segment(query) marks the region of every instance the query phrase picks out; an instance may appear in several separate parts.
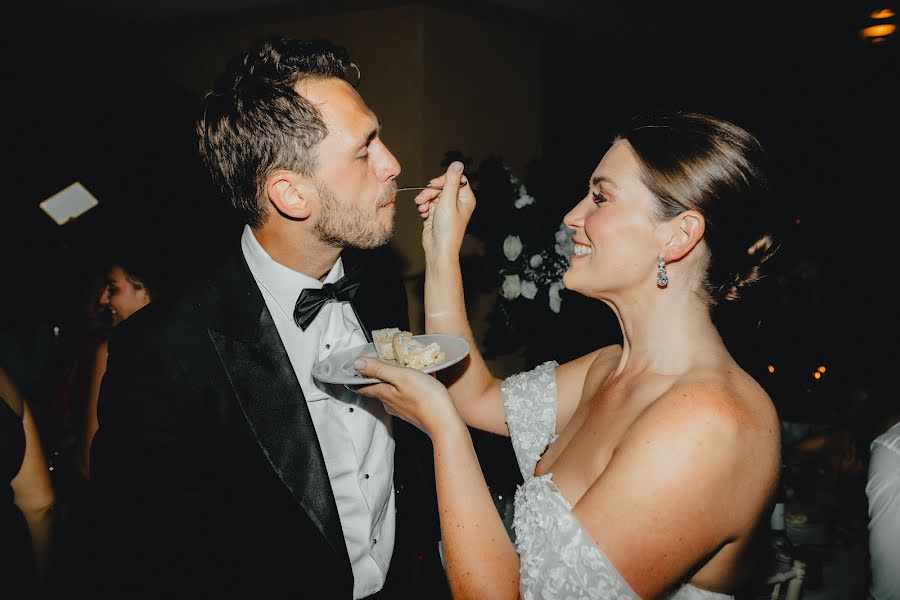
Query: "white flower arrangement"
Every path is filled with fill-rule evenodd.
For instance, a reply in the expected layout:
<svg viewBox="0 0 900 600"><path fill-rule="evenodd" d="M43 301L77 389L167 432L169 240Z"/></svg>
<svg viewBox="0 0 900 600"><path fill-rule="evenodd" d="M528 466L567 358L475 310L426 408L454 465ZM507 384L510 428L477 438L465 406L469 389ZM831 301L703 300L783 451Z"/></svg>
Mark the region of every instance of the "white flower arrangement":
<svg viewBox="0 0 900 600"><path fill-rule="evenodd" d="M555 314L561 311L561 299L560 292L563 288L562 277L568 266L568 257L574 253L573 231L562 222L555 235L555 242L552 246L536 252L527 252L520 235L514 234L506 235L502 247L506 262L501 266L500 273L502 280L500 295L507 302L517 301L520 297L529 301L533 300L546 288L549 307ZM535 203L535 198L529 194L524 184L518 186L519 197L514 201L515 208L520 209ZM514 177L510 177L513 183L517 182Z"/></svg>
<svg viewBox="0 0 900 600"><path fill-rule="evenodd" d="M522 251L523 247L521 240L518 236L510 235L504 240L503 249L504 254L509 261L514 261L518 258Z"/></svg>
<svg viewBox="0 0 900 600"><path fill-rule="evenodd" d="M519 196L514 203L515 208L520 209L524 207L535 203L536 201L533 197L528 194L526 189L524 185L519 185Z"/></svg>
<svg viewBox="0 0 900 600"><path fill-rule="evenodd" d="M573 231L560 222L563 206L542 199L556 192L556 187L539 160L526 165L527 180L520 182L503 163L500 157L492 155L481 162L477 170L467 171L478 190L480 205L469 225L469 233L484 243L485 255L473 258L464 265L464 279L483 292L495 292L495 298L487 317L487 326L481 344L485 356L499 356L518 351L544 360L545 353L554 347L554 338L565 321L578 315L561 314L564 297L562 278L569 265L569 257L574 254ZM448 153L447 163L452 160L467 160L461 155Z"/></svg>

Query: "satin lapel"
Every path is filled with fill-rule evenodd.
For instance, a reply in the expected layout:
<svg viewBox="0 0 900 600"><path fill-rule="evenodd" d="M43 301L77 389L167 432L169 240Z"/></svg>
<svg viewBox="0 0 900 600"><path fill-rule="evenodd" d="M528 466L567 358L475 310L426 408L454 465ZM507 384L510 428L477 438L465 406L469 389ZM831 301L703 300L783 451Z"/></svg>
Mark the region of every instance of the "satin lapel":
<svg viewBox="0 0 900 600"><path fill-rule="evenodd" d="M278 475L349 570L350 564L339 516L318 438L301 388L273 320L243 258L238 256L239 263L226 270L218 282L223 307L220 327L210 327L209 335L224 366L240 406L263 452Z"/></svg>

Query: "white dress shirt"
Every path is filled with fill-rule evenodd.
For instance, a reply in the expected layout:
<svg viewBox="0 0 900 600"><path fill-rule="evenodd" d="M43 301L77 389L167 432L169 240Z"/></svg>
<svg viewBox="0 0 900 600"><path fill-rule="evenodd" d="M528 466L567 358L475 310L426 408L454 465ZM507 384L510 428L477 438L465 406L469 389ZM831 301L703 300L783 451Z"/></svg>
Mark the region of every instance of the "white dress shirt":
<svg viewBox="0 0 900 600"><path fill-rule="evenodd" d="M376 593L383 587L394 545L395 525L395 503L393 489L393 464L394 446L390 417L380 402L351 392L342 386L330 386L314 380L310 374L313 364L337 351L368 343L349 303L328 302L305 331L296 325L293 318L294 305L304 288L321 289L324 283L334 283L345 274L340 257L323 282L288 268L273 260L257 240L249 227L245 227L241 240L242 251L270 312L303 391L315 427L336 502L354 578L353 593L356 599Z"/></svg>
<svg viewBox="0 0 900 600"><path fill-rule="evenodd" d="M900 422L871 442L871 456L866 491L869 507L869 542L871 575L870 598L877 600L900 600Z"/></svg>

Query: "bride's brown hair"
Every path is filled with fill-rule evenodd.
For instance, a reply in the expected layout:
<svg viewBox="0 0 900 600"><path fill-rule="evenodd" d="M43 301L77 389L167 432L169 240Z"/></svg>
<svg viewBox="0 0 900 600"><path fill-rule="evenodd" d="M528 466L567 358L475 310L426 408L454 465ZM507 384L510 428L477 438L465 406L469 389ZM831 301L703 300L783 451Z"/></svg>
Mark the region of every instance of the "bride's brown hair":
<svg viewBox="0 0 900 600"><path fill-rule="evenodd" d="M762 167L766 157L762 146L754 136L732 123L706 115L679 112L636 117L617 137L616 141L627 140L639 162L643 182L657 199L657 216L662 220L668 220L687 210L694 210L703 215L706 225L704 236L710 254L706 272L705 287L710 303L739 300L743 288L761 278L761 266L776 250L775 237L767 223L768 184Z"/></svg>

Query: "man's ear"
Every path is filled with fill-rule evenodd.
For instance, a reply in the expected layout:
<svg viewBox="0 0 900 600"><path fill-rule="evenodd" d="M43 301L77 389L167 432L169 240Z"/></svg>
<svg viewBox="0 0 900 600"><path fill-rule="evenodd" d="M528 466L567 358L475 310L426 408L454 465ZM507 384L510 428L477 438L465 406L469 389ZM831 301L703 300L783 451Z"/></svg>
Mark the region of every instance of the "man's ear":
<svg viewBox="0 0 900 600"><path fill-rule="evenodd" d="M696 211L688 210L678 215L664 226L668 240L664 248L663 258L668 262L672 262L680 260L689 254L702 238L705 231L705 220L701 214Z"/></svg>
<svg viewBox="0 0 900 600"><path fill-rule="evenodd" d="M312 211L308 196L308 187L302 183L296 173L286 170L275 170L267 177L265 187L268 199L281 215L294 220L303 220L308 218Z"/></svg>

